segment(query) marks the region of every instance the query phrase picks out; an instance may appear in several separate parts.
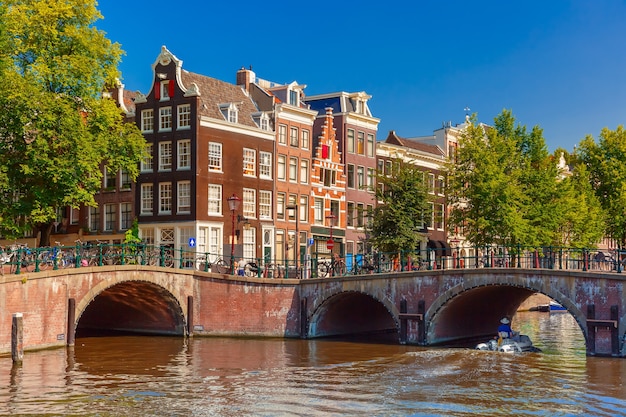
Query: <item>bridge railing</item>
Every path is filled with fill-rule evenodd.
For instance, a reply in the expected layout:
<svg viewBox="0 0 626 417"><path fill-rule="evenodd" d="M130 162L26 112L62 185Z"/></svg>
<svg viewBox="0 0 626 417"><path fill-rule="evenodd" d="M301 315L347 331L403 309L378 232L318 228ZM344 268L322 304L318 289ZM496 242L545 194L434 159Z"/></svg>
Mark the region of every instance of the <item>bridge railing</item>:
<svg viewBox="0 0 626 417"><path fill-rule="evenodd" d="M459 249L440 248L390 253L376 252L365 254L349 254L342 256L327 254L314 254L295 259L260 258L248 259L238 256L232 258L222 253L199 252L191 248L174 248L166 245L91 243L76 242L76 245L32 248L17 244L0 249L0 266L3 274L7 272L18 274L25 272L37 272L49 269L76 268L110 265L148 265L184 269L195 269L208 272L272 278L319 278L348 275L371 274L408 271L446 269L507 268L575 270L622 273L626 264L626 251L615 251L606 252L590 249L558 247L521 247L508 248L494 246L465 249L472 256L461 256Z"/></svg>

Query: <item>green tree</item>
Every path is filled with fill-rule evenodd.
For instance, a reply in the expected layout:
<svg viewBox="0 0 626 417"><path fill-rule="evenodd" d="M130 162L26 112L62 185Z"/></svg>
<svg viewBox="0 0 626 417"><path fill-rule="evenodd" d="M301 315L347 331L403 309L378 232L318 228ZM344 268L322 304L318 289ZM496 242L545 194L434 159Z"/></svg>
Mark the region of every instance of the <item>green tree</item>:
<svg viewBox="0 0 626 417"><path fill-rule="evenodd" d="M517 245L548 245L555 242L558 216L555 212L556 200L557 168L547 150L541 129L535 126L529 133L524 126L517 124L511 111L504 110L494 120L494 126L477 125L475 115L459 140L459 149L455 161L448 166L449 180L448 198L451 209L449 227L461 229L469 241L478 246L495 244L513 247Z"/></svg>
<svg viewBox="0 0 626 417"><path fill-rule="evenodd" d="M626 132L621 124L613 131L606 128L602 129L597 143L592 136L588 136L580 142L576 155L579 161L586 166L589 173L591 185L600 201L605 213L605 233L616 240L620 248L626 248Z"/></svg>
<svg viewBox="0 0 626 417"><path fill-rule="evenodd" d="M525 197L520 186L520 173L515 142L500 134L496 129L477 123L475 115L466 130L459 139L459 148L455 163L448 168L448 198L451 209L449 227L460 228L471 243L478 246L519 241L523 240L527 227L527 222L523 215L523 208L526 204ZM501 120L499 124L506 124L511 120Z"/></svg>
<svg viewBox="0 0 626 417"><path fill-rule="evenodd" d="M604 216L600 201L595 194L591 185L589 172L584 164L578 164L571 176L564 177L557 185L557 205L554 210L558 215L558 235L560 239L557 245L570 247L585 248L594 247L602 239L604 232Z"/></svg>
<svg viewBox="0 0 626 417"><path fill-rule="evenodd" d="M47 245L57 209L66 206L95 205L94 194L100 190L103 166L114 172L124 168L134 180L138 174L138 162L145 154L145 141L136 126L125 122L120 110L112 100L103 98L102 92L112 86L118 76L117 66L122 52L118 44L113 44L93 24L101 17L94 0L7 0L0 11L5 30L1 34L6 63L0 70L0 233L10 237L17 237L29 230L41 231L40 245Z"/></svg>
<svg viewBox="0 0 626 417"><path fill-rule="evenodd" d="M380 202L373 210L369 227L370 243L382 252L396 253L405 250L414 250L418 245L422 237L418 232L423 229L423 221L431 216L430 199L424 178L424 172L414 164L398 159L392 161L393 175L387 176L380 173L377 177L376 199Z"/></svg>

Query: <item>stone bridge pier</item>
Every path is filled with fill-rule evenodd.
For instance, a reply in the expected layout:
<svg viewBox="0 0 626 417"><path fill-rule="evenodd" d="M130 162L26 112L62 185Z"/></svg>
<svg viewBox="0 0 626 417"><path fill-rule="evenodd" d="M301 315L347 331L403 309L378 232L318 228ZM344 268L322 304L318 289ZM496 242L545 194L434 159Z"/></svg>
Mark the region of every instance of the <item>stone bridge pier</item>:
<svg viewBox="0 0 626 417"><path fill-rule="evenodd" d="M310 338L352 334L381 333L396 333L400 343L423 345L438 345L492 337L501 317L513 317L521 303L534 293L542 293L564 306L577 322L585 338L588 355L626 357L625 299L624 284L626 276L613 273L600 274L574 271L499 269L417 271L391 274L306 280L300 284L300 332L303 337Z"/></svg>

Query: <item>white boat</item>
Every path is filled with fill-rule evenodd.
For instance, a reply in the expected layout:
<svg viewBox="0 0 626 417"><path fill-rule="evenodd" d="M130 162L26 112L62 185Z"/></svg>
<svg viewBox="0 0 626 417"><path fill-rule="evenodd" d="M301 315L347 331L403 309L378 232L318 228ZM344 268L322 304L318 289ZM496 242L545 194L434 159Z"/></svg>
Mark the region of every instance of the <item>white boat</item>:
<svg viewBox="0 0 626 417"><path fill-rule="evenodd" d="M519 335L512 338L499 339L495 338L479 344L475 348L479 350L494 351L509 353L536 352L540 352L541 350L533 345L531 339L526 335Z"/></svg>

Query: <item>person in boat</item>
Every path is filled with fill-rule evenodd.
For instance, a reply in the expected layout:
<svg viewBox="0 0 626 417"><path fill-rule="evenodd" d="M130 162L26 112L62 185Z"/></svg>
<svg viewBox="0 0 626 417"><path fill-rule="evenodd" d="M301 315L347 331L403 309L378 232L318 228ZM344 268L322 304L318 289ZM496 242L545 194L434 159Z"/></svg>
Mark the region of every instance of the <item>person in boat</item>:
<svg viewBox="0 0 626 417"><path fill-rule="evenodd" d="M510 324L510 320L505 317L500 320L500 324L498 328L498 339L512 339L514 340L519 337L519 333L512 330Z"/></svg>

